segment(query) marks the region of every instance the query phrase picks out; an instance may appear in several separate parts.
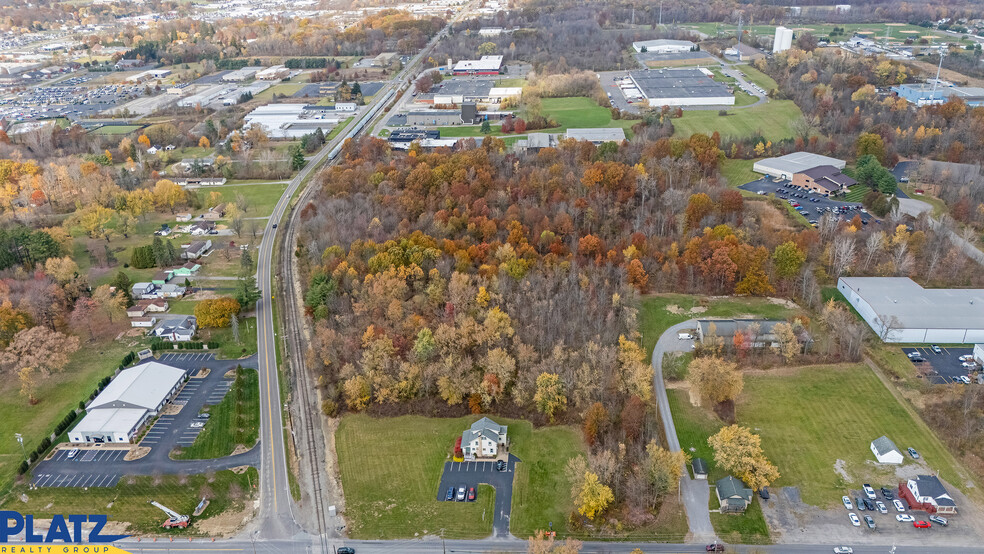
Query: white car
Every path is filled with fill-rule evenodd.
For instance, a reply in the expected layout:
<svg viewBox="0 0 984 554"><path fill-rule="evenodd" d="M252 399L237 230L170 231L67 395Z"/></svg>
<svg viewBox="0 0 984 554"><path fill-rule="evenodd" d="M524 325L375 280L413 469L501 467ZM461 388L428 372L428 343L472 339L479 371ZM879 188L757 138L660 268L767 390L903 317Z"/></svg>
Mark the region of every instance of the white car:
<svg viewBox="0 0 984 554"><path fill-rule="evenodd" d="M959 376L955 378L957 380L963 383L963 384L970 385L971 381L969 377L964 375L965 376Z"/></svg>
<svg viewBox="0 0 984 554"><path fill-rule="evenodd" d="M898 499L894 499L893 502L895 509L900 513L905 511L905 509L903 503Z"/></svg>
<svg viewBox="0 0 984 554"><path fill-rule="evenodd" d="M860 520L857 515L853 512L852 511L849 515L850 520L853 526L858 527L860 527L861 523Z"/></svg>
<svg viewBox="0 0 984 554"><path fill-rule="evenodd" d="M864 484L863 486L863 490L865 494L869 499L875 501L876 497L874 490L869 484Z"/></svg>
<svg viewBox="0 0 984 554"><path fill-rule="evenodd" d="M72 449L68 452L67 457L68 459L72 459L76 457L79 453L79 449L75 448L77 449Z"/></svg>
<svg viewBox="0 0 984 554"><path fill-rule="evenodd" d="M853 505L850 498L847 496L842 496L842 501L846 509L851 510L853 510Z"/></svg>
<svg viewBox="0 0 984 554"><path fill-rule="evenodd" d="M205 423L201 421L195 421L190 424L191 429L192 428L200 428L204 427Z"/></svg>
<svg viewBox="0 0 984 554"><path fill-rule="evenodd" d="M694 336L690 333L678 333L678 339L681 340L693 340Z"/></svg>
<svg viewBox="0 0 984 554"><path fill-rule="evenodd" d="M906 514L897 514L896 517L897 521L902 522L911 522L915 521L915 519L912 515Z"/></svg>
<svg viewBox="0 0 984 554"><path fill-rule="evenodd" d="M974 361L974 356L969 354L967 355L963 355L959 357L959 360L963 362Z"/></svg>
<svg viewBox="0 0 984 554"><path fill-rule="evenodd" d="M838 546L833 549L834 554L853 554L853 550L851 547L843 546Z"/></svg>
<svg viewBox="0 0 984 554"><path fill-rule="evenodd" d="M876 506L879 512L883 514L887 514L888 510L885 504L881 501L876 501Z"/></svg>
<svg viewBox="0 0 984 554"><path fill-rule="evenodd" d="M965 368L972 369L977 368L977 364L973 362L964 362L960 365Z"/></svg>

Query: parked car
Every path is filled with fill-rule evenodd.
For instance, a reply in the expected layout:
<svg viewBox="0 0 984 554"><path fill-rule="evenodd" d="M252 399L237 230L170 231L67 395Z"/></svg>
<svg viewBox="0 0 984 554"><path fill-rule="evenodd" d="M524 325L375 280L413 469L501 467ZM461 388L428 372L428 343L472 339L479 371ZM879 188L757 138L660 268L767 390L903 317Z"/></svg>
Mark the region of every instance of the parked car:
<svg viewBox="0 0 984 554"><path fill-rule="evenodd" d="M864 518L865 522L869 529L874 529L876 525L872 517L867 515Z"/></svg>
<svg viewBox="0 0 984 554"><path fill-rule="evenodd" d="M918 351L911 351L913 352L908 352L907 355L910 358L916 357L921 355L922 354Z"/></svg>
<svg viewBox="0 0 984 554"><path fill-rule="evenodd" d="M910 358L911 361L915 363L920 363L928 361L923 357L921 356L915 356Z"/></svg>
<svg viewBox="0 0 984 554"><path fill-rule="evenodd" d="M75 448L76 449L72 449L68 452L67 457L68 459L72 459L76 457L79 453L79 449Z"/></svg>
<svg viewBox="0 0 984 554"><path fill-rule="evenodd" d="M971 380L968 376L964 375L963 376L959 376L954 379L966 385L967 385L971 384Z"/></svg>
<svg viewBox="0 0 984 554"><path fill-rule="evenodd" d="M853 550L851 547L843 546L838 546L833 549L834 554L853 554Z"/></svg>
<svg viewBox="0 0 984 554"><path fill-rule="evenodd" d="M895 508L898 512L904 512L905 508L901 500L897 499L893 499L893 504Z"/></svg>
<svg viewBox="0 0 984 554"><path fill-rule="evenodd" d="M761 499L766 500L770 499L770 495L768 491L767 487L763 487L759 492L759 495Z"/></svg>
<svg viewBox="0 0 984 554"><path fill-rule="evenodd" d="M881 492L883 496L886 500L890 500L894 499L894 494L892 490L886 487L881 487Z"/></svg>
<svg viewBox="0 0 984 554"><path fill-rule="evenodd" d="M944 526L948 526L948 520L941 516L933 514L929 516L929 520L934 523Z"/></svg>
<svg viewBox="0 0 984 554"><path fill-rule="evenodd" d="M208 420L210 417L210 413L206 412L198 414L197 418L200 419Z"/></svg>
<svg viewBox="0 0 984 554"><path fill-rule="evenodd" d="M908 514L897 514L896 517L897 521L902 522L911 522L916 521L914 517Z"/></svg>
<svg viewBox="0 0 984 554"><path fill-rule="evenodd" d="M913 526L917 528L930 528L932 524L926 521L918 520L920 521L915 521L913 522Z"/></svg>
<svg viewBox="0 0 984 554"><path fill-rule="evenodd" d="M868 498L872 500L876 500L876 496L874 490L871 485L866 483L867 484L863 484L863 491Z"/></svg>
<svg viewBox="0 0 984 554"><path fill-rule="evenodd" d="M934 353L938 354L942 354L942 350L940 346L933 344L935 345L931 345L931 349Z"/></svg>
<svg viewBox="0 0 984 554"><path fill-rule="evenodd" d="M978 367L976 363L972 362L964 362L960 365L965 368L971 369L975 369Z"/></svg>
<svg viewBox="0 0 984 554"><path fill-rule="evenodd" d="M876 506L879 512L883 514L887 514L888 512L887 506L881 501L876 501Z"/></svg>
<svg viewBox="0 0 984 554"><path fill-rule="evenodd" d="M852 511L849 515L850 520L853 526L858 527L860 527L860 521L857 515L853 512Z"/></svg>
<svg viewBox="0 0 984 554"><path fill-rule="evenodd" d="M467 500L470 501L475 501L476 497L476 491L474 487L470 487L472 488L469 488L468 493Z"/></svg>
<svg viewBox="0 0 984 554"><path fill-rule="evenodd" d="M466 491L464 486L460 486L457 492L456 501L464 501L465 497Z"/></svg>
<svg viewBox="0 0 984 554"><path fill-rule="evenodd" d="M867 499L863 499L863 500L866 510L870 511L874 511L876 510L876 506L875 505L871 500Z"/></svg>
<svg viewBox="0 0 984 554"><path fill-rule="evenodd" d="M678 333L678 339L681 340L693 340L694 336L690 333Z"/></svg>
<svg viewBox="0 0 984 554"><path fill-rule="evenodd" d="M853 506L851 500L848 496L842 496L842 502L846 509L850 510L849 511L853 509Z"/></svg>
<svg viewBox="0 0 984 554"><path fill-rule="evenodd" d="M502 460L498 460L496 463L496 470L499 471L504 471L507 469L508 465L506 461Z"/></svg>
<svg viewBox="0 0 984 554"><path fill-rule="evenodd" d="M970 354L966 354L968 355L960 355L959 360L963 362L974 361L974 356Z"/></svg>
<svg viewBox="0 0 984 554"><path fill-rule="evenodd" d="M860 497L855 497L855 503L857 507L858 511L863 511L866 509L864 503Z"/></svg>
<svg viewBox="0 0 984 554"><path fill-rule="evenodd" d="M191 428L200 428L204 427L205 423L206 422L198 421L193 421L190 425Z"/></svg>
<svg viewBox="0 0 984 554"><path fill-rule="evenodd" d="M707 552L725 552L725 546L719 543L715 543L706 545L705 550Z"/></svg>
<svg viewBox="0 0 984 554"><path fill-rule="evenodd" d="M446 495L446 501L453 501L455 496L455 491L453 486L448 488Z"/></svg>
<svg viewBox="0 0 984 554"><path fill-rule="evenodd" d="M336 553L337 554L355 554L355 549L351 547L340 547L335 551Z"/></svg>
<svg viewBox="0 0 984 554"><path fill-rule="evenodd" d="M919 459L920 457L919 453L913 448L908 446L907 451L912 458L915 459Z"/></svg>

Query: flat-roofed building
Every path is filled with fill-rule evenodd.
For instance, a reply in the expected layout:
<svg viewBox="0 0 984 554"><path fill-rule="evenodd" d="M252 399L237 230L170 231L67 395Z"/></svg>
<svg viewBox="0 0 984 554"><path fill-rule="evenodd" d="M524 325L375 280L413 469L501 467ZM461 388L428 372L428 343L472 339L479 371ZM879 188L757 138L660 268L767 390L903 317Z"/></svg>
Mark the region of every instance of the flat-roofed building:
<svg viewBox="0 0 984 554"><path fill-rule="evenodd" d="M620 142L626 139L624 131L621 127L614 127L612 128L572 128L567 130L565 138L579 140L589 141L595 144L599 144L607 142Z"/></svg>
<svg viewBox="0 0 984 554"><path fill-rule="evenodd" d="M632 44L634 50L638 53L645 52L662 54L667 53L672 53L687 52L694 49L695 44L689 41L684 40L656 39L655 40L637 41Z"/></svg>
<svg viewBox="0 0 984 554"><path fill-rule="evenodd" d="M736 99L727 86L714 80L699 69L669 69L629 71L629 83L619 84L627 97L636 95L636 91L654 108L668 106L734 105Z"/></svg>
<svg viewBox="0 0 984 554"><path fill-rule="evenodd" d="M456 75L495 75L499 74L503 59L503 55L489 55L481 57L479 60L461 60L454 65L452 72Z"/></svg>
<svg viewBox="0 0 984 554"><path fill-rule="evenodd" d="M847 165L845 161L808 152L795 152L783 156L771 158L765 158L753 164L753 171L792 181L795 174L823 165L832 166L837 169L842 169Z"/></svg>
<svg viewBox="0 0 984 554"><path fill-rule="evenodd" d="M795 173L792 180L793 185L822 194L829 195L841 192L846 192L850 186L857 184L856 180L844 174L838 169L830 165L823 165Z"/></svg>

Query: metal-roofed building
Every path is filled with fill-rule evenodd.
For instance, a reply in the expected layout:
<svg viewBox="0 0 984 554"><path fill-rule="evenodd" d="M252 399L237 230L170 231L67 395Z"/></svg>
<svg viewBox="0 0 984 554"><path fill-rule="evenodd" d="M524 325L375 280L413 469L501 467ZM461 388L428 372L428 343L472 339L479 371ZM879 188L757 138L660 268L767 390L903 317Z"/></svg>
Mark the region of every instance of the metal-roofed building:
<svg viewBox="0 0 984 554"><path fill-rule="evenodd" d="M454 75L495 75L499 74L503 59L503 55L486 55L477 60L462 60L455 64L452 70Z"/></svg>
<svg viewBox="0 0 984 554"><path fill-rule="evenodd" d="M847 165L845 161L808 152L797 152L778 157L765 158L753 164L753 171L792 181L794 175L816 167L825 165L832 166L837 169L842 169Z"/></svg>
<svg viewBox="0 0 984 554"><path fill-rule="evenodd" d="M630 71L628 75L633 85L649 103L650 107L671 106L724 105L734 105L736 99L727 86L714 80L699 69L682 69L646 70Z"/></svg>
<svg viewBox="0 0 984 554"><path fill-rule="evenodd" d="M932 84L934 83L917 83L915 84L904 84L891 87L892 91L910 103L920 106L943 103L953 98L961 98L971 107L984 106L984 88L956 86L948 83Z"/></svg>
<svg viewBox="0 0 984 554"><path fill-rule="evenodd" d="M595 144L600 144L606 142L620 142L626 139L624 131L621 127L614 127L612 128L572 128L568 129L565 136L569 139L582 140L589 141Z"/></svg>
<svg viewBox="0 0 984 554"><path fill-rule="evenodd" d="M632 44L634 50L638 53L644 52L659 53L670 53L687 52L693 50L695 46L693 42L682 40L660 39L654 39L656 40L637 41Z"/></svg>
<svg viewBox="0 0 984 554"><path fill-rule="evenodd" d="M900 450L891 439L884 435L870 442L870 448L879 463L888 464L901 464L904 458Z"/></svg>
<svg viewBox="0 0 984 554"><path fill-rule="evenodd" d="M981 311L984 306L984 289L925 289L907 277L841 277L838 281L838 289L882 340L893 343L984 343L984 318Z"/></svg>
<svg viewBox="0 0 984 554"><path fill-rule="evenodd" d="M131 441L146 422L158 413L180 388L186 377L184 370L154 361L150 361L122 371L107 386L86 408L87 414L69 433L69 440L74 443L100 443L104 442L127 443Z"/></svg>

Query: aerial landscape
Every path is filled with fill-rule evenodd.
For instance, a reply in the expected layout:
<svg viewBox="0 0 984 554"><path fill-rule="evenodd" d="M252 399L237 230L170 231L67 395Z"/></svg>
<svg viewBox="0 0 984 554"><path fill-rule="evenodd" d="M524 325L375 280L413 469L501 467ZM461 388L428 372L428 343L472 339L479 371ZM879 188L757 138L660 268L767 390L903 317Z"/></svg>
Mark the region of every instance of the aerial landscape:
<svg viewBox="0 0 984 554"><path fill-rule="evenodd" d="M642 554L651 552L984 553L984 4L981 0L824 2L636 0L6 0L0 23L0 419L0 552L189 552Z"/></svg>

